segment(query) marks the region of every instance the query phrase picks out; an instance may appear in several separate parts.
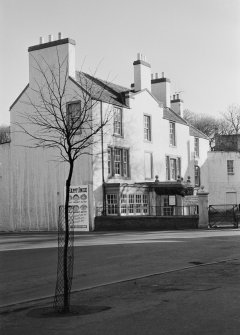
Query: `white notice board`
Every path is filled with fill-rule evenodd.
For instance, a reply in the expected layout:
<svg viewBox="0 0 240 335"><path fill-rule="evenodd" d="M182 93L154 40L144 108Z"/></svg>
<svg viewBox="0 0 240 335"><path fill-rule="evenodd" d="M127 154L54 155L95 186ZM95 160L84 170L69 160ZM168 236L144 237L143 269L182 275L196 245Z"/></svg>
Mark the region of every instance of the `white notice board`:
<svg viewBox="0 0 240 335"><path fill-rule="evenodd" d="M72 186L70 187L69 198L69 206L73 206L74 220L74 230L76 227L78 231L89 231L89 202L88 185L80 185L78 186Z"/></svg>

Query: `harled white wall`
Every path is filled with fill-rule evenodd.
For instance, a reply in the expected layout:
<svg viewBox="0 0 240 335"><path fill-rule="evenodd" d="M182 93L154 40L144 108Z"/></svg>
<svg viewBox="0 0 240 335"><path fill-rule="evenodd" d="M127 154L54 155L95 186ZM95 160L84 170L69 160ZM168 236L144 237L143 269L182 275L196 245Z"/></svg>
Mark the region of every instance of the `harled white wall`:
<svg viewBox="0 0 240 335"><path fill-rule="evenodd" d="M209 184L209 205L218 204L226 204L226 192L237 192L237 204L240 204L240 152L219 152L209 151L208 154L208 162ZM227 173L227 160L234 160L234 175L228 175Z"/></svg>
<svg viewBox="0 0 240 335"><path fill-rule="evenodd" d="M10 144L8 143L6 144L1 144L0 147L0 231L4 231L11 230L10 221L9 223L10 211L10 173L11 165L10 148Z"/></svg>

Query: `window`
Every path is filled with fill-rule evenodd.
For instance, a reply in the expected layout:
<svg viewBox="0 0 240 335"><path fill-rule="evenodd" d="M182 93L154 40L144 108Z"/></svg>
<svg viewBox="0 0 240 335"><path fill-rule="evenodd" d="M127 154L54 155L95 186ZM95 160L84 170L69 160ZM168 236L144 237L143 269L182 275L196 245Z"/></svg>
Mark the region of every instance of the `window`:
<svg viewBox="0 0 240 335"><path fill-rule="evenodd" d="M77 134L81 134L81 129L80 129L82 121L81 118L81 104L78 100L78 102L75 102L67 104L67 120L70 131L71 130Z"/></svg>
<svg viewBox="0 0 240 335"><path fill-rule="evenodd" d="M232 160L227 160L227 174L229 175L233 175L234 173L234 161Z"/></svg>
<svg viewBox="0 0 240 335"><path fill-rule="evenodd" d="M116 176L129 177L129 150L124 148L113 147L109 147L108 150L108 173L109 177Z"/></svg>
<svg viewBox="0 0 240 335"><path fill-rule="evenodd" d="M178 176L181 176L181 158L179 157L174 157L166 156L166 180L177 180Z"/></svg>
<svg viewBox="0 0 240 335"><path fill-rule="evenodd" d="M175 124L174 122L170 122L170 145L172 146L176 146L176 133Z"/></svg>
<svg viewBox="0 0 240 335"><path fill-rule="evenodd" d="M149 212L149 198L148 194L142 193L138 193L134 194L121 194L121 206L120 211L121 215L147 215Z"/></svg>
<svg viewBox="0 0 240 335"><path fill-rule="evenodd" d="M177 168L176 159L170 158L170 179L172 180L176 180L177 178Z"/></svg>
<svg viewBox="0 0 240 335"><path fill-rule="evenodd" d="M107 202L107 214L110 215L118 214L117 203L118 205L117 194L107 194L106 198Z"/></svg>
<svg viewBox="0 0 240 335"><path fill-rule="evenodd" d="M199 138L195 137L194 140L194 152L196 157L199 157Z"/></svg>
<svg viewBox="0 0 240 335"><path fill-rule="evenodd" d="M144 115L144 140L149 141L151 141L151 117L148 115Z"/></svg>
<svg viewBox="0 0 240 335"><path fill-rule="evenodd" d="M165 216L169 216L173 215L173 206L170 206L169 203L169 196L163 196L163 215Z"/></svg>
<svg viewBox="0 0 240 335"><path fill-rule="evenodd" d="M144 161L145 175L145 179L152 179L153 177L153 166L152 153L146 152L144 154Z"/></svg>
<svg viewBox="0 0 240 335"><path fill-rule="evenodd" d="M195 172L195 187L200 187L200 167L196 165L194 168Z"/></svg>
<svg viewBox="0 0 240 335"><path fill-rule="evenodd" d="M120 108L116 108L116 106L113 111L114 111L114 134L117 135L122 136L123 132L122 134L122 110Z"/></svg>

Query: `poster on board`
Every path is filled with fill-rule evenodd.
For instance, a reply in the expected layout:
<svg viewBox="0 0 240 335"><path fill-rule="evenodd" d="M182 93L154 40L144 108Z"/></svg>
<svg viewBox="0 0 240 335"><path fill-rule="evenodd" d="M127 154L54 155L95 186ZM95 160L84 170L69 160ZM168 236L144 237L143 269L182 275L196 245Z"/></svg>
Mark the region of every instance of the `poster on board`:
<svg viewBox="0 0 240 335"><path fill-rule="evenodd" d="M74 229L78 230L79 231L89 231L89 200L88 189L88 185L81 185L77 186L72 186L70 187L69 198L69 206L73 206L74 224Z"/></svg>

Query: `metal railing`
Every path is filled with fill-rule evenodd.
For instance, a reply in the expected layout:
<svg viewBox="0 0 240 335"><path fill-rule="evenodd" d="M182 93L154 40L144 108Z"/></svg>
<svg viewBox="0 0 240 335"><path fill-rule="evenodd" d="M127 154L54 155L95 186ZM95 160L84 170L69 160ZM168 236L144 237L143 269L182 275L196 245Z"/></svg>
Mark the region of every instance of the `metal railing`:
<svg viewBox="0 0 240 335"><path fill-rule="evenodd" d="M240 209L238 205L226 204L224 205L210 205L209 208L209 224L210 228L221 226L225 224L231 224L235 227L237 228L239 223L240 217Z"/></svg>
<svg viewBox="0 0 240 335"><path fill-rule="evenodd" d="M120 207L116 204L109 204L104 210L103 206L98 206L96 209L96 216L101 216L105 215L109 216L113 215L114 216L118 215L119 216L181 216L198 215L198 205L176 206L151 206L148 204L122 204Z"/></svg>

